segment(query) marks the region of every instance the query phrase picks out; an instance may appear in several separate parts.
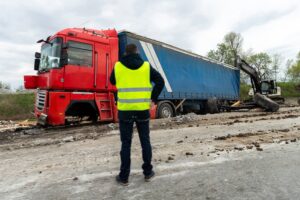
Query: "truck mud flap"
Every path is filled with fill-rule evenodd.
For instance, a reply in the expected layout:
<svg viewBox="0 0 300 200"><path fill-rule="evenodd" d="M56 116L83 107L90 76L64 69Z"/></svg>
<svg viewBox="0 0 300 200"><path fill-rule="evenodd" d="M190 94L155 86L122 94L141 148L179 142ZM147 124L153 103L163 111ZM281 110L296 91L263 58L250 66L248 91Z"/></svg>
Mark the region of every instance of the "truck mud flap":
<svg viewBox="0 0 300 200"><path fill-rule="evenodd" d="M258 93L254 95L254 99L253 97L255 103L259 106L266 109L266 111L274 112L278 111L279 107L279 104L278 104L269 98L261 94Z"/></svg>

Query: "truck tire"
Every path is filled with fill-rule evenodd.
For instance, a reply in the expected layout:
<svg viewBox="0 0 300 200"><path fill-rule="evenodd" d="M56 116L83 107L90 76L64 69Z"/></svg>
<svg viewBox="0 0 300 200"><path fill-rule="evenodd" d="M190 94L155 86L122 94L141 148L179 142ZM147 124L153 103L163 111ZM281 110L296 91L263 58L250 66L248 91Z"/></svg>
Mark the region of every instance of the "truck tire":
<svg viewBox="0 0 300 200"><path fill-rule="evenodd" d="M165 102L165 103L160 104L158 107L158 118L169 118L174 116L174 111L171 105L170 104Z"/></svg>
<svg viewBox="0 0 300 200"><path fill-rule="evenodd" d="M261 107L266 109L266 111L274 112L278 111L279 107L279 105L275 102L269 98L261 94L258 93L254 95L254 102Z"/></svg>
<svg viewBox="0 0 300 200"><path fill-rule="evenodd" d="M218 102L216 98L211 98L213 99L209 99L208 98L206 107L207 109L207 113L213 114L215 113L219 113L218 104Z"/></svg>
<svg viewBox="0 0 300 200"><path fill-rule="evenodd" d="M92 123L96 123L98 120L98 115L95 113L91 113L91 114L88 119L88 120L94 122Z"/></svg>

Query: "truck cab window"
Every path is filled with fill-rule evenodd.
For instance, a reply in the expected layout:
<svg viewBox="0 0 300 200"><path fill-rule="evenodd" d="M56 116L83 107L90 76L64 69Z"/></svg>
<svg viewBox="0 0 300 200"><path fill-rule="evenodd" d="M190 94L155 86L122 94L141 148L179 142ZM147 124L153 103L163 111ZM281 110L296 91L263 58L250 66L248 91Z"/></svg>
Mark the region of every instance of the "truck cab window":
<svg viewBox="0 0 300 200"><path fill-rule="evenodd" d="M92 65L92 45L79 42L72 41L68 41L69 46L68 49L68 64L73 65L89 67L93 66Z"/></svg>
<svg viewBox="0 0 300 200"><path fill-rule="evenodd" d="M39 71L47 71L52 68L58 68L60 63L61 50L62 42L62 38L57 37L59 38L55 38L48 43L44 43L41 48L41 55Z"/></svg>

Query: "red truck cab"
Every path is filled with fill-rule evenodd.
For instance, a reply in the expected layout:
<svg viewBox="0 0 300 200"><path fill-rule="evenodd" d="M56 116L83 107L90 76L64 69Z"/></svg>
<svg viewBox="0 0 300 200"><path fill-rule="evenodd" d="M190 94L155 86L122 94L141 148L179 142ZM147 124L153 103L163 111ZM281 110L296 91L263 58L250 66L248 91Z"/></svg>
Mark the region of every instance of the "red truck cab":
<svg viewBox="0 0 300 200"><path fill-rule="evenodd" d="M28 75L24 76L24 85L26 89L36 89L35 114L40 124L59 125L64 125L68 116L75 116L79 117L88 116L93 120L108 121L116 121L116 109L114 95L116 88L110 84L109 77L115 63L118 59L118 36L116 30L96 30L80 28L69 28L60 31L46 40L42 40L41 52L35 54L35 69L38 72L36 76Z"/></svg>

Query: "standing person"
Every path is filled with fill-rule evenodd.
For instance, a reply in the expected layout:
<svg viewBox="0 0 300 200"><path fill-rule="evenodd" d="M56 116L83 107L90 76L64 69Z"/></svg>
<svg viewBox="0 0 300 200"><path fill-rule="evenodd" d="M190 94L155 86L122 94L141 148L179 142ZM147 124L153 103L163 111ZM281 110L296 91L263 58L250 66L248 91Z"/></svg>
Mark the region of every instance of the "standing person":
<svg viewBox="0 0 300 200"><path fill-rule="evenodd" d="M118 112L120 135L122 145L120 153L121 161L120 172L116 179L116 181L122 185L127 185L129 184L128 180L130 172L130 168L131 160L130 156L131 152L131 146L134 121L137 128L142 149L143 164L142 167L145 181L150 181L155 175L151 162L152 156L152 149L149 134L150 133L149 126L150 113L149 112L150 107L153 103L151 101L155 103L164 86L164 81L161 75L145 61L143 61L137 51L137 46L134 44L127 44L125 51L125 55L115 65L110 77L111 84L116 85L118 92L117 104ZM155 84L153 88L151 82Z"/></svg>

